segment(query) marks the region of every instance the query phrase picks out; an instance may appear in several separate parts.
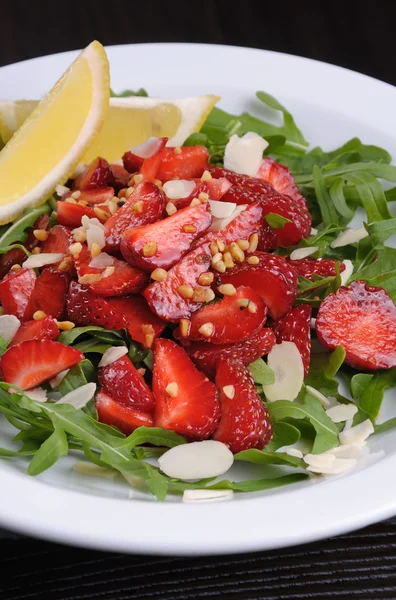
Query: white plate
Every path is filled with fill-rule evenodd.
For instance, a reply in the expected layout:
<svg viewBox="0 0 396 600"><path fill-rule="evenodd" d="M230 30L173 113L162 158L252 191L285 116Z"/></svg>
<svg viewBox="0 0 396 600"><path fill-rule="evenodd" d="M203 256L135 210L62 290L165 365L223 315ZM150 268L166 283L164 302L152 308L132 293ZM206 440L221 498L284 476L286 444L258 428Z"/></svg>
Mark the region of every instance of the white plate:
<svg viewBox="0 0 396 600"><path fill-rule="evenodd" d="M234 501L216 504L186 505L173 501L160 504L146 499L129 499L127 486L113 481L84 477L72 471L73 457L66 458L41 476L33 479L25 475L26 463L21 460L0 460L0 523L5 527L48 539L89 547L138 553L189 554L231 553L268 549L302 543L348 531L396 514L396 455L396 431L373 438L372 450L385 449L387 457L370 466L343 477L299 484L268 492L237 496ZM221 107L235 111L247 110L259 115L261 107L254 95L259 88L274 95L290 109L308 140L328 148L359 135L364 142L382 145L396 157L396 89L389 85L350 71L306 59L259 50L220 46L175 44L144 44L109 48L112 87L116 90L145 86L151 95L172 97L214 92L222 96ZM0 87L3 98L36 98L46 93L77 53L72 52L27 61L0 69ZM392 399L389 395L381 415L383 419L394 416L396 408L392 408ZM0 445L9 445L10 431L2 419Z"/></svg>

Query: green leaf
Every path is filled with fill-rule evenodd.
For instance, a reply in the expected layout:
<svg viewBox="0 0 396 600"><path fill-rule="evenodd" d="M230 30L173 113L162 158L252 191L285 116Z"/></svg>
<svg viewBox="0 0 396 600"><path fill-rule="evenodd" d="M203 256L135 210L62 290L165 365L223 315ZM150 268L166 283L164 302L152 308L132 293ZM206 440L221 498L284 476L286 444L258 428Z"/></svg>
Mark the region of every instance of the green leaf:
<svg viewBox="0 0 396 600"><path fill-rule="evenodd" d="M250 372L256 384L267 385L273 384L275 381L275 375L273 371L267 364L264 360L260 358L255 361L248 366Z"/></svg>
<svg viewBox="0 0 396 600"><path fill-rule="evenodd" d="M71 368L60 384L57 389L63 396L72 391L86 384L95 380L96 373L93 365L87 358Z"/></svg>
<svg viewBox="0 0 396 600"><path fill-rule="evenodd" d="M235 454L234 459L240 461L248 462L261 465L267 465L271 464L280 465L286 465L304 468L305 464L301 458L290 456L287 453L262 451L255 449L248 449Z"/></svg>
<svg viewBox="0 0 396 600"><path fill-rule="evenodd" d="M0 357L4 354L7 349L8 343L5 339L0 336Z"/></svg>
<svg viewBox="0 0 396 600"><path fill-rule="evenodd" d="M271 421L280 421L288 418L297 419L308 419L316 431L316 435L312 452L318 454L330 449L338 445L338 430L336 426L326 414L319 400L308 393L305 392L304 403L292 402L285 400L281 400L267 404Z"/></svg>
<svg viewBox="0 0 396 600"><path fill-rule="evenodd" d="M384 242L391 236L396 234L396 217L385 220L378 221L365 225L365 227L370 236L370 241L374 249L382 249L384 246Z"/></svg>
<svg viewBox="0 0 396 600"><path fill-rule="evenodd" d="M33 448L30 450L23 450L15 451L3 448L0 448L0 457L5 458L10 457L29 456L33 455L37 452L37 448Z"/></svg>
<svg viewBox="0 0 396 600"><path fill-rule="evenodd" d="M375 372L374 374L357 374L352 377L351 382L351 390L353 398L359 402L359 408L366 413L372 421L375 421L379 414L383 399L385 390L396 386L396 367L387 370Z"/></svg>
<svg viewBox="0 0 396 600"><path fill-rule="evenodd" d="M110 344L98 343L95 339L91 338L92 339L85 340L79 343L74 345L74 348L78 349L84 353L88 354L90 353L103 355L111 346Z"/></svg>
<svg viewBox="0 0 396 600"><path fill-rule="evenodd" d="M138 428L129 436L124 440L119 443L118 448L123 448L132 449L139 445L150 444L157 446L163 446L170 448L186 443L185 438L177 434L173 431L155 427L150 428L142 426Z"/></svg>
<svg viewBox="0 0 396 600"><path fill-rule="evenodd" d="M143 97L147 97L148 95L147 91L143 88L140 88L136 91L134 91L127 89L117 94L111 88L110 91L110 97L122 98L127 97L136 96Z"/></svg>
<svg viewBox="0 0 396 600"><path fill-rule="evenodd" d="M351 276L351 280L365 280L369 285L381 287L389 294L394 302L396 302L396 249L385 247L377 253L377 257L375 261L365 266L356 272Z"/></svg>
<svg viewBox="0 0 396 600"><path fill-rule="evenodd" d="M366 212L368 221L370 222L383 220L391 217L382 186L374 176L368 173L362 171L357 173L350 173L346 175L348 182L354 185L360 198L362 205Z"/></svg>
<svg viewBox="0 0 396 600"><path fill-rule="evenodd" d="M329 193L330 199L338 213L349 221L353 218L355 211L349 208L344 195L344 191L345 183L342 178L337 178L331 185L329 189Z"/></svg>
<svg viewBox="0 0 396 600"><path fill-rule="evenodd" d="M339 346L331 353L324 352L322 353L312 353L309 372L307 377L305 380L305 384L314 388L327 397L329 396L333 396L338 399L342 399L338 391L339 383L335 377L343 363L345 358L345 351L343 347Z"/></svg>
<svg viewBox="0 0 396 600"><path fill-rule="evenodd" d="M41 445L39 450L37 451L29 465L27 472L30 476L38 475L50 467L61 457L68 453L68 443L66 435L62 428L59 425L55 424L54 431L46 441Z"/></svg>
<svg viewBox="0 0 396 600"><path fill-rule="evenodd" d="M374 428L374 433L376 434L378 433L382 433L392 429L396 427L396 417L393 417L383 423L375 425Z"/></svg>
<svg viewBox="0 0 396 600"><path fill-rule="evenodd" d="M49 205L46 203L34 209L29 208L25 210L21 217L17 219L4 231L0 237L0 249L11 245L17 242L24 242L26 238L25 232L27 228L32 227L40 215L49 214L51 210Z"/></svg>
<svg viewBox="0 0 396 600"><path fill-rule="evenodd" d="M90 336L110 344L113 345L121 345L125 344L122 334L116 331L107 330L102 327L90 325L88 326L80 327L76 327L68 331L64 331L58 336L57 340L63 344L68 346L73 344L82 336L86 337Z"/></svg>
<svg viewBox="0 0 396 600"><path fill-rule="evenodd" d="M249 492L260 491L277 488L282 486L300 482L306 480L309 476L303 473L296 473L274 478L252 480L248 480L240 482L235 482L228 480L223 480L208 486L205 489L221 490L228 489L238 492Z"/></svg>
<svg viewBox="0 0 396 600"><path fill-rule="evenodd" d="M272 228L270 229L279 229L283 228L286 223L291 223L291 220L284 217L278 214L272 212L265 215L265 219L270 227Z"/></svg>
<svg viewBox="0 0 396 600"><path fill-rule="evenodd" d="M313 180L316 197L322 217L323 226L326 227L338 224L339 220L336 209L333 204L322 173L319 167L316 164L313 168Z"/></svg>
<svg viewBox="0 0 396 600"><path fill-rule="evenodd" d="M14 249L18 249L23 251L28 258L31 254L22 244L11 244L13 245L5 246L0 248L0 254L4 254Z"/></svg>
<svg viewBox="0 0 396 600"><path fill-rule="evenodd" d="M280 448L294 444L299 441L300 437L300 432L297 428L290 424L285 422L280 421L273 423L273 437L263 452L274 452Z"/></svg>
<svg viewBox="0 0 396 600"><path fill-rule="evenodd" d="M256 94L257 98L267 106L274 110L282 113L283 117L283 131L287 139L307 148L308 144L300 130L297 126L290 112L274 98L274 97L267 93L259 90ZM276 128L280 130L282 128Z"/></svg>

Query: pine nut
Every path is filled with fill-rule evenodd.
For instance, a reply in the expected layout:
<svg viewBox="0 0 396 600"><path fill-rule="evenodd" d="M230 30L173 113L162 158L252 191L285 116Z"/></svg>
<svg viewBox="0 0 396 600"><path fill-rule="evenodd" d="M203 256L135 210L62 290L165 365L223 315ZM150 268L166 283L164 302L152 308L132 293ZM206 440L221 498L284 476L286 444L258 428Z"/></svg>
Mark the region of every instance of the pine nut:
<svg viewBox="0 0 396 600"><path fill-rule="evenodd" d="M249 238L249 243L250 243L248 251L251 253L256 251L257 249L259 240L258 235L257 233L253 233Z"/></svg>
<svg viewBox="0 0 396 600"><path fill-rule="evenodd" d="M199 285L204 286L210 285L213 283L214 279L214 274L211 272L205 272L207 273L203 273L199 276L198 281Z"/></svg>
<svg viewBox="0 0 396 600"><path fill-rule="evenodd" d="M97 256L101 253L101 247L95 242L93 242L91 246L91 251L90 251L92 259L93 258Z"/></svg>
<svg viewBox="0 0 396 600"><path fill-rule="evenodd" d="M171 397L176 397L178 394L178 386L176 382L170 382L165 389L166 393Z"/></svg>
<svg viewBox="0 0 396 600"><path fill-rule="evenodd" d="M247 308L250 302L250 300L246 298L240 298L239 300L238 298L237 305L241 308Z"/></svg>
<svg viewBox="0 0 396 600"><path fill-rule="evenodd" d="M133 181L135 185L138 185L143 182L143 178L144 179L142 174L138 174L133 176Z"/></svg>
<svg viewBox="0 0 396 600"><path fill-rule="evenodd" d="M81 195L81 191L79 190L75 191L71 194L71 197L77 200L79 199Z"/></svg>
<svg viewBox="0 0 396 600"><path fill-rule="evenodd" d="M151 274L151 279L158 282L164 281L167 277L167 271L164 269L160 268L156 268Z"/></svg>
<svg viewBox="0 0 396 600"><path fill-rule="evenodd" d="M212 241L210 245L210 248L212 256L216 255L219 251L219 249L216 242Z"/></svg>
<svg viewBox="0 0 396 600"><path fill-rule="evenodd" d="M33 234L36 239L40 241L44 241L48 238L48 234L46 230L44 229L37 229L33 231Z"/></svg>
<svg viewBox="0 0 396 600"><path fill-rule="evenodd" d="M256 303L252 301L250 301L248 307L248 312L249 312L253 314L257 313L258 308Z"/></svg>
<svg viewBox="0 0 396 600"><path fill-rule="evenodd" d="M187 337L189 334L191 324L190 320L186 319L180 319L179 324L180 333L182 337Z"/></svg>
<svg viewBox="0 0 396 600"><path fill-rule="evenodd" d="M16 271L22 268L21 265L17 264L16 264L12 266L10 270L11 271Z"/></svg>
<svg viewBox="0 0 396 600"><path fill-rule="evenodd" d="M70 271L73 265L73 262L71 257L69 256L67 256L63 258L58 267L58 270L63 271Z"/></svg>
<svg viewBox="0 0 396 600"><path fill-rule="evenodd" d="M41 248L39 247L37 247L32 250L32 254L35 254L36 255L41 253Z"/></svg>
<svg viewBox="0 0 396 600"><path fill-rule="evenodd" d="M201 287L198 287L194 289L193 297L192 298L193 302L205 302L206 300L206 294L207 290L205 288Z"/></svg>
<svg viewBox="0 0 396 600"><path fill-rule="evenodd" d="M181 285L177 290L180 296L186 299L190 299L192 298L194 294L194 290L191 286L187 285Z"/></svg>
<svg viewBox="0 0 396 600"><path fill-rule="evenodd" d="M197 229L193 224L187 224L182 227L184 228L182 228L185 233L196 233Z"/></svg>
<svg viewBox="0 0 396 600"><path fill-rule="evenodd" d="M154 242L149 242L145 244L143 248L143 256L146 257L150 257L154 256L157 250L157 244Z"/></svg>
<svg viewBox="0 0 396 600"><path fill-rule="evenodd" d="M80 284L84 284L89 285L94 283L98 281L102 278L102 275L98 273L94 274L86 274L80 277L79 277L78 281Z"/></svg>
<svg viewBox="0 0 396 600"><path fill-rule="evenodd" d="M259 257L255 256L250 256L247 260L248 264L255 265L259 264Z"/></svg>
<svg viewBox="0 0 396 600"><path fill-rule="evenodd" d="M223 258L226 268L229 269L233 268L235 265L234 261L233 261L231 253L228 251L224 253Z"/></svg>
<svg viewBox="0 0 396 600"><path fill-rule="evenodd" d="M205 302L209 302L213 300L215 298L215 294L211 288L205 290Z"/></svg>
<svg viewBox="0 0 396 600"><path fill-rule="evenodd" d="M84 228L83 227L79 227L81 228L76 229L73 235L73 240L76 242L85 242L86 240L86 232Z"/></svg>
<svg viewBox="0 0 396 600"><path fill-rule="evenodd" d="M240 250L246 251L249 247L249 241L247 240L242 239L237 241L238 246L242 249Z"/></svg>
<svg viewBox="0 0 396 600"><path fill-rule="evenodd" d="M219 252L224 252L225 250L225 245L221 240L217 239L216 242Z"/></svg>
<svg viewBox="0 0 396 600"><path fill-rule="evenodd" d="M110 216L109 213L100 208L96 206L94 206L94 211L99 220L105 221L108 220L109 216Z"/></svg>
<svg viewBox="0 0 396 600"><path fill-rule="evenodd" d="M213 180L211 173L209 171L205 170L202 175L201 177L201 181L204 182L208 182Z"/></svg>
<svg viewBox="0 0 396 600"><path fill-rule="evenodd" d="M62 322L56 321L57 325L60 330L67 331L72 329L75 327L75 323L74 323L70 321L60 321Z"/></svg>
<svg viewBox="0 0 396 600"><path fill-rule="evenodd" d="M203 204L208 202L209 198L209 195L205 192L200 192L198 196L198 200Z"/></svg>
<svg viewBox="0 0 396 600"><path fill-rule="evenodd" d="M213 267L216 271L220 273L224 273L226 271L226 267L224 262L225 261L221 260L217 262L216 263Z"/></svg>
<svg viewBox="0 0 396 600"><path fill-rule="evenodd" d="M193 199L190 204L191 207L199 206L201 203L199 199L197 198L193 198Z"/></svg>
<svg viewBox="0 0 396 600"><path fill-rule="evenodd" d="M168 202L165 209L169 217L170 216L171 216L177 212L177 210L176 206L172 202Z"/></svg>
<svg viewBox="0 0 396 600"><path fill-rule="evenodd" d="M223 260L223 254L221 252L217 252L214 256L213 254L212 260L211 262L213 266L218 262Z"/></svg>
<svg viewBox="0 0 396 600"><path fill-rule="evenodd" d="M33 319L38 321L43 319L46 317L46 313L44 311L40 310L36 311L35 311L33 315Z"/></svg>
<svg viewBox="0 0 396 600"><path fill-rule="evenodd" d="M217 290L218 289L220 293L227 296L231 296L236 294L236 288L231 284L224 284L219 286L218 286Z"/></svg>
<svg viewBox="0 0 396 600"><path fill-rule="evenodd" d="M115 271L115 267L113 266L107 266L103 272L102 271L101 278L103 279L108 277L112 275L113 275L114 271Z"/></svg>
<svg viewBox="0 0 396 600"><path fill-rule="evenodd" d="M173 151L174 151L174 154L179 155L177 154L181 154L182 151L180 147L178 146L176 147L175 147Z"/></svg>
<svg viewBox="0 0 396 600"><path fill-rule="evenodd" d="M222 388L222 390L226 397L232 400L234 398L235 394L235 387L232 385L227 385Z"/></svg>
<svg viewBox="0 0 396 600"><path fill-rule="evenodd" d="M208 322L206 323L205 323L200 327L198 331L204 336L209 338L213 333L214 329L214 327L213 323L209 322Z"/></svg>
<svg viewBox="0 0 396 600"><path fill-rule="evenodd" d="M69 251L72 256L76 258L78 257L81 252L83 248L82 244L79 242L72 244L69 247Z"/></svg>
<svg viewBox="0 0 396 600"><path fill-rule="evenodd" d="M230 252L232 257L236 262L241 263L243 262L245 258L245 254L244 253L236 242L232 242L230 246Z"/></svg>

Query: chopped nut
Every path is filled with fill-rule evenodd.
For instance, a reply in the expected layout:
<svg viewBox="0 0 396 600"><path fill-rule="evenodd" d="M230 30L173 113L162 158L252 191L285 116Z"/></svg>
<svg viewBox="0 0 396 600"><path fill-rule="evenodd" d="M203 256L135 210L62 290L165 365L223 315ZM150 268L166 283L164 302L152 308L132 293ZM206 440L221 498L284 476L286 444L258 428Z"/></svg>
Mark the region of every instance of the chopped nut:
<svg viewBox="0 0 396 600"><path fill-rule="evenodd" d="M158 179L154 179L153 182L156 185L161 189L162 189L162 185L163 185L161 180Z"/></svg>
<svg viewBox="0 0 396 600"><path fill-rule="evenodd" d="M231 253L228 251L224 253L223 258L226 268L229 269L233 268L235 265L234 261L233 261Z"/></svg>
<svg viewBox="0 0 396 600"><path fill-rule="evenodd" d="M109 266L105 268L105 269L102 273L102 279L105 278L109 277L109 276L113 275L114 271L115 271L115 267L113 266Z"/></svg>
<svg viewBox="0 0 396 600"><path fill-rule="evenodd" d="M39 247L37 247L32 250L32 254L36 254L36 255L41 253L41 248Z"/></svg>
<svg viewBox="0 0 396 600"><path fill-rule="evenodd" d="M191 207L194 207L200 205L201 203L198 198L193 198L193 199L190 204Z"/></svg>
<svg viewBox="0 0 396 600"><path fill-rule="evenodd" d="M259 264L259 257L255 256L249 256L247 260L248 264L255 265Z"/></svg>
<svg viewBox="0 0 396 600"><path fill-rule="evenodd" d="M179 324L180 333L182 337L187 337L189 333L191 324L190 320L186 319L180 319Z"/></svg>
<svg viewBox="0 0 396 600"><path fill-rule="evenodd" d="M173 151L174 151L174 154L179 155L177 154L181 154L182 151L180 147L178 146L176 146Z"/></svg>
<svg viewBox="0 0 396 600"><path fill-rule="evenodd" d="M159 282L164 281L167 277L167 271L164 269L160 268L156 268L151 274L151 279L152 279Z"/></svg>
<svg viewBox="0 0 396 600"><path fill-rule="evenodd" d="M211 262L213 266L218 262L222 260L223 260L223 254L220 252L218 252L214 255L213 256Z"/></svg>
<svg viewBox="0 0 396 600"><path fill-rule="evenodd" d="M197 230L197 228L192 224L185 224L182 229L186 233L195 233Z"/></svg>
<svg viewBox="0 0 396 600"><path fill-rule="evenodd" d="M241 308L247 308L250 302L251 301L247 298L240 298L239 300L238 298L237 305Z"/></svg>
<svg viewBox="0 0 396 600"><path fill-rule="evenodd" d="M230 252L232 257L235 261L239 263L243 262L245 258L245 254L244 253L236 242L232 242L230 246Z"/></svg>
<svg viewBox="0 0 396 600"><path fill-rule="evenodd" d="M213 267L217 272L223 273L226 271L226 267L224 262L225 261L221 260L217 262L216 263Z"/></svg>
<svg viewBox="0 0 396 600"><path fill-rule="evenodd" d="M69 256L63 258L58 267L59 270L62 271L70 271L73 265L73 262L71 257Z"/></svg>
<svg viewBox="0 0 396 600"><path fill-rule="evenodd" d="M109 200L107 204L110 212L111 214L112 215L116 213L118 209L117 202L116 198L111 199L113 200Z"/></svg>
<svg viewBox="0 0 396 600"><path fill-rule="evenodd" d="M211 272L207 272L201 274L198 279L198 283L203 286L211 285L214 279L214 274Z"/></svg>
<svg viewBox="0 0 396 600"><path fill-rule="evenodd" d="M33 319L38 321L43 319L46 317L46 313L44 311L40 310L33 312Z"/></svg>
<svg viewBox="0 0 396 600"><path fill-rule="evenodd" d="M48 232L44 229L37 229L33 231L33 234L36 239L40 241L45 241L48 237Z"/></svg>
<svg viewBox="0 0 396 600"><path fill-rule="evenodd" d="M73 240L77 242L85 242L87 238L86 237L86 232L84 228L83 227L79 227L81 228L76 229L73 235Z"/></svg>
<svg viewBox="0 0 396 600"><path fill-rule="evenodd" d="M142 174L138 174L133 176L133 181L135 185L138 185L143 182L143 178L144 179ZM131 191L130 193L132 193Z"/></svg>
<svg viewBox="0 0 396 600"><path fill-rule="evenodd" d="M76 203L79 205L85 207L89 204L88 203L86 200L80 200Z"/></svg>
<svg viewBox="0 0 396 600"><path fill-rule="evenodd" d="M247 240L242 239L237 241L238 246L242 249L241 250L245 251L249 248L249 244L250 245L248 240Z"/></svg>
<svg viewBox="0 0 396 600"><path fill-rule="evenodd" d="M148 349L149 347L149 350L152 346L154 342L155 336L154 334L146 334L145 337L145 343Z"/></svg>
<svg viewBox="0 0 396 600"><path fill-rule="evenodd" d="M250 243L249 247L248 252L255 252L257 249L259 240L258 235L257 233L253 233L249 238L249 243Z"/></svg>
<svg viewBox="0 0 396 600"><path fill-rule="evenodd" d="M248 312L255 314L257 312L258 308L256 303L252 301L250 301L248 307Z"/></svg>
<svg viewBox="0 0 396 600"><path fill-rule="evenodd" d="M212 176L210 172L206 170L202 173L201 180L203 182L207 182L212 181Z"/></svg>
<svg viewBox="0 0 396 600"><path fill-rule="evenodd" d="M100 208L96 206L95 205L93 209L95 213L99 220L106 221L110 217L109 213Z"/></svg>
<svg viewBox="0 0 396 600"><path fill-rule="evenodd" d="M65 202L68 203L73 204L77 204L77 202L74 198L70 197L69 197L65 199Z"/></svg>
<svg viewBox="0 0 396 600"><path fill-rule="evenodd" d="M16 264L12 266L10 270L10 271L14 271L18 270L22 268L20 264Z"/></svg>
<svg viewBox="0 0 396 600"><path fill-rule="evenodd" d="M154 242L149 242L145 244L143 248L143 256L146 257L150 257L154 256L157 250L157 244Z"/></svg>
<svg viewBox="0 0 396 600"><path fill-rule="evenodd" d="M91 246L91 252L90 250L91 256L93 258L101 254L101 247L95 242L93 242Z"/></svg>
<svg viewBox="0 0 396 600"><path fill-rule="evenodd" d="M193 297L192 298L193 302L201 302L201 303L206 301L206 294L207 290L205 288L201 287L198 287L194 289Z"/></svg>
<svg viewBox="0 0 396 600"><path fill-rule="evenodd" d="M139 200L141 201L136 202L132 207L132 212L135 214L142 214L143 212L143 201Z"/></svg>
<svg viewBox="0 0 396 600"><path fill-rule="evenodd" d="M227 385L222 388L222 390L226 397L232 400L234 398L235 394L235 387L232 385Z"/></svg>
<svg viewBox="0 0 396 600"><path fill-rule="evenodd" d="M81 191L77 190L78 191L74 191L71 195L71 197L77 200L79 199L81 195Z"/></svg>
<svg viewBox="0 0 396 600"><path fill-rule="evenodd" d="M150 324L144 324L141 326L143 334L155 334L153 326Z"/></svg>
<svg viewBox="0 0 396 600"><path fill-rule="evenodd" d="M236 294L236 288L231 284L224 284L217 287L218 291L224 295L231 296Z"/></svg>
<svg viewBox="0 0 396 600"><path fill-rule="evenodd" d="M216 242L219 252L224 252L225 250L225 245L221 240L217 239Z"/></svg>
<svg viewBox="0 0 396 600"><path fill-rule="evenodd" d="M212 241L210 245L210 248L212 256L216 255L219 251L219 249L216 242Z"/></svg>
<svg viewBox="0 0 396 600"><path fill-rule="evenodd" d="M209 195L205 192L200 192L198 196L198 200L203 204L208 202L209 198Z"/></svg>
<svg viewBox="0 0 396 600"><path fill-rule="evenodd" d="M194 290L191 286L187 285L181 285L177 290L180 296L186 299L190 299L192 298L194 294Z"/></svg>
<svg viewBox="0 0 396 600"><path fill-rule="evenodd" d="M211 288L205 290L205 302L209 302L213 300L215 298L215 294Z"/></svg>
<svg viewBox="0 0 396 600"><path fill-rule="evenodd" d="M213 323L209 322L205 323L200 327L198 331L204 336L206 337L210 337L213 333L214 331L214 327Z"/></svg>
<svg viewBox="0 0 396 600"><path fill-rule="evenodd" d="M80 277L79 276L78 282L81 284L86 284L88 285L94 283L98 281L103 277L100 273L94 273L92 274L86 274Z"/></svg>
<svg viewBox="0 0 396 600"><path fill-rule="evenodd" d="M57 325L60 330L67 331L72 329L75 327L75 323L74 323L70 321L56 321Z"/></svg>
<svg viewBox="0 0 396 600"><path fill-rule="evenodd" d="M118 193L118 198L125 198L126 196L126 194L127 188L122 188Z"/></svg>
<svg viewBox="0 0 396 600"><path fill-rule="evenodd" d="M176 397L178 393L178 386L176 382L170 382L165 389L166 393L170 396L172 397Z"/></svg>
<svg viewBox="0 0 396 600"><path fill-rule="evenodd" d="M83 248L82 244L79 242L75 243L74 243L69 246L69 251L71 255L75 258L77 258L81 252Z"/></svg>
<svg viewBox="0 0 396 600"><path fill-rule="evenodd" d="M177 211L176 205L171 202L168 202L165 209L168 215L169 216L170 216L176 213Z"/></svg>

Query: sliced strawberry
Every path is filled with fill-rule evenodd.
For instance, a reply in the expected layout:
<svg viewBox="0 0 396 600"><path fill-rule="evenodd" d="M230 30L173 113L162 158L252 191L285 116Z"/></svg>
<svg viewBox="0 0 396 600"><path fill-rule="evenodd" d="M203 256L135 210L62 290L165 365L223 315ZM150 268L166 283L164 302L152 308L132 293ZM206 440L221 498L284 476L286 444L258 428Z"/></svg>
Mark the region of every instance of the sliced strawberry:
<svg viewBox="0 0 396 600"><path fill-rule="evenodd" d="M305 206L306 202L305 198L302 196L291 172L286 166L275 161L269 157L262 158L262 160L258 171L256 177L266 182L271 184L278 193L290 196L294 200L300 205Z"/></svg>
<svg viewBox="0 0 396 600"><path fill-rule="evenodd" d="M59 330L55 320L51 316L47 316L43 319L26 321L22 324L13 338L10 347L29 340L55 340L59 334Z"/></svg>
<svg viewBox="0 0 396 600"><path fill-rule="evenodd" d="M84 359L84 354L78 350L69 346L66 346L58 342L46 340L30 340L14 346L7 350L1 359L0 368L2 379L8 383L13 384L24 390L33 388L52 378L60 372L73 366Z"/></svg>
<svg viewBox="0 0 396 600"><path fill-rule="evenodd" d="M177 200L171 199L171 202L175 204L178 209L184 208L190 205L193 199L198 197L200 193L204 193L208 194L210 200L220 200L225 193L229 190L232 185L226 178L222 178L218 179L213 179L210 181L201 181L201 179L195 179L196 186L192 193L186 198L182 198Z"/></svg>
<svg viewBox="0 0 396 600"><path fill-rule="evenodd" d="M103 391L117 401L124 405L137 410L152 413L155 407L154 398L144 379L127 356L123 356L111 364L99 369L98 380Z"/></svg>
<svg viewBox="0 0 396 600"><path fill-rule="evenodd" d="M290 260L289 264L296 272L298 276L302 276L312 281L313 281L313 275L318 275L324 277L336 276L336 264L339 263L339 272L342 272L346 269L345 264L334 259L326 258L315 259L307 257L308 258L297 260Z"/></svg>
<svg viewBox="0 0 396 600"><path fill-rule="evenodd" d="M24 251L18 248L14 248L6 253L0 255L0 279L4 277L9 271L13 265L22 263L26 259L26 255ZM24 241L20 240L19 243L23 243L24 247L30 252L40 244L39 240L35 236L33 232L38 229L43 229L48 230L49 224L49 216L45 214L39 217L32 227L26 230L26 238Z"/></svg>
<svg viewBox="0 0 396 600"><path fill-rule="evenodd" d="M125 152L122 158L125 169L127 172L132 173L138 172L143 164L144 158L135 154L130 150Z"/></svg>
<svg viewBox="0 0 396 600"><path fill-rule="evenodd" d="M262 449L268 444L272 437L272 427L266 407L257 393L254 382L248 369L240 362L236 360L227 360L221 359L218 364L216 376L216 384L220 393L221 417L219 425L212 438L227 445L233 453L253 448Z"/></svg>
<svg viewBox="0 0 396 600"><path fill-rule="evenodd" d="M297 276L290 264L282 257L272 254L260 252L255 252L248 256L256 256L259 260L258 264L250 264L246 261L237 265L232 269L218 277L222 284L231 283L236 287L243 285L252 287L263 299L268 308L269 315L274 319L278 319L287 313L295 302L297 291Z"/></svg>
<svg viewBox="0 0 396 600"><path fill-rule="evenodd" d="M147 182L138 185L134 191L128 198L122 207L110 218L105 222L105 232L107 248L114 251L119 249L122 234L127 230L144 225L155 222L161 218L165 212L166 199L163 193L154 183Z"/></svg>
<svg viewBox="0 0 396 600"><path fill-rule="evenodd" d="M6 313L14 315L22 321L30 317L25 316L26 310L32 296L36 281L36 275L33 269L26 269L22 268L11 272L0 281L0 302Z"/></svg>
<svg viewBox="0 0 396 600"><path fill-rule="evenodd" d="M207 166L209 152L205 146L186 146L177 149L169 147L164 148L162 153L161 160L156 176L160 181L165 182L175 178L184 179L191 179L200 177Z"/></svg>
<svg viewBox="0 0 396 600"><path fill-rule="evenodd" d="M132 339L140 343L147 348L151 347L154 341L162 332L166 328L166 323L154 314L143 297L139 296L130 296L126 298L110 298L108 302L128 320L128 330Z"/></svg>
<svg viewBox="0 0 396 600"><path fill-rule="evenodd" d="M154 152L148 157L144 159L142 165L140 169L140 173L143 177L145 181L153 181L157 177L157 173L161 163L165 146L169 138L164 137L162 138L157 138L157 143Z"/></svg>
<svg viewBox="0 0 396 600"><path fill-rule="evenodd" d="M162 428L172 430L193 440L202 440L208 438L215 431L220 415L219 405L215 385L206 378L194 365L184 350L173 341L166 339L158 339L154 345L153 392L156 401L155 420L155 425Z"/></svg>
<svg viewBox="0 0 396 600"><path fill-rule="evenodd" d="M186 351L197 367L209 377L214 377L216 370L216 366L220 358L238 360L245 366L250 364L270 351L275 344L276 340L273 331L268 328L262 328L251 339L234 344L210 344L206 342L194 342L185 346Z"/></svg>
<svg viewBox="0 0 396 600"><path fill-rule="evenodd" d="M154 425L153 419L151 415L134 409L118 402L103 392L98 392L95 403L98 414L98 419L99 421L108 425L116 427L126 435L128 435L140 426L151 427Z"/></svg>
<svg viewBox="0 0 396 600"><path fill-rule="evenodd" d="M72 281L67 297L67 312L69 319L77 325L98 325L108 329L120 330L128 327L128 320L122 313L111 305L106 299L91 292L88 287Z"/></svg>
<svg viewBox="0 0 396 600"><path fill-rule="evenodd" d="M216 344L234 344L250 339L261 329L266 319L267 309L261 298L253 289L246 287L239 287L233 296L224 296L222 300L215 303L211 303L201 308L192 315L187 338L194 341L206 341Z"/></svg>
<svg viewBox="0 0 396 600"><path fill-rule="evenodd" d="M86 245L84 245L83 249L75 260L76 269L79 277L86 275L102 275L100 279L89 284L89 288L95 293L102 296L113 296L126 295L140 291L147 282L147 275L141 271L132 267L124 261L112 257L112 264L108 266L114 267L114 271L109 275L106 274L106 267L97 268L90 266L92 259L91 254Z"/></svg>
<svg viewBox="0 0 396 600"><path fill-rule="evenodd" d="M188 207L178 211L173 215L163 220L127 231L123 236L120 248L125 259L130 264L151 273L157 267L168 269L175 265L188 251L195 240L199 238L210 225L212 220L208 203L197 206ZM153 245L154 249L145 256L146 249Z"/></svg>
<svg viewBox="0 0 396 600"><path fill-rule="evenodd" d="M87 202L91 205L98 205L112 199L115 194L113 187L99 187L80 191L80 195L78 199L79 202ZM62 200L66 199L62 195Z"/></svg>
<svg viewBox="0 0 396 600"><path fill-rule="evenodd" d="M36 280L33 292L25 313L25 318L31 319L34 313L39 310L43 311L46 315L50 315L54 318L59 319L64 315L66 306L66 298L70 282L70 277L68 273L59 270L55 267L46 267Z"/></svg>
<svg viewBox="0 0 396 600"><path fill-rule="evenodd" d="M387 292L381 288L370 286L365 281L353 281L348 287L341 286L335 294L328 295L320 305L316 321L316 331L319 341L327 348L332 350L339 346L344 346L346 353L345 362L355 368L366 370L386 369L396 366L396 307Z"/></svg>
<svg viewBox="0 0 396 600"><path fill-rule="evenodd" d="M60 224L72 228L77 228L81 226L81 220L84 215L90 218L98 218L93 208L89 207L62 201L57 201L57 219ZM99 218L100 221L104 222L104 219Z"/></svg>
<svg viewBox="0 0 396 600"><path fill-rule="evenodd" d="M44 253L60 253L65 255L69 253L69 247L73 242L73 238L71 229L65 226L61 225L56 225L51 228L45 241L41 243L41 251Z"/></svg>
<svg viewBox="0 0 396 600"><path fill-rule="evenodd" d="M105 159L98 157L85 167L84 171L74 180L73 185L74 189L84 190L99 187L105 187L111 185L114 181L114 177L113 172L109 164Z"/></svg>
<svg viewBox="0 0 396 600"><path fill-rule="evenodd" d="M123 166L116 164L111 164L110 166L113 173L114 179L114 187L117 192L121 189L128 187L129 177L130 179L130 174Z"/></svg>
<svg viewBox="0 0 396 600"><path fill-rule="evenodd" d="M281 228L273 230L273 234L277 245L287 246L296 244L303 238L309 236L312 221L306 201L300 194L297 199L277 192L271 184L260 179L238 174L219 167L211 167L210 170L214 178L225 177L233 184L230 190L223 196L223 200L240 204L250 204L256 201L260 201L263 207L265 214L274 213L284 217L292 222L287 223Z"/></svg>
<svg viewBox="0 0 396 600"><path fill-rule="evenodd" d="M305 377L308 375L310 362L311 340L311 322L312 308L310 304L294 306L288 313L273 323L273 328L276 338L278 344L284 341L289 341L295 343L301 355L304 366Z"/></svg>

